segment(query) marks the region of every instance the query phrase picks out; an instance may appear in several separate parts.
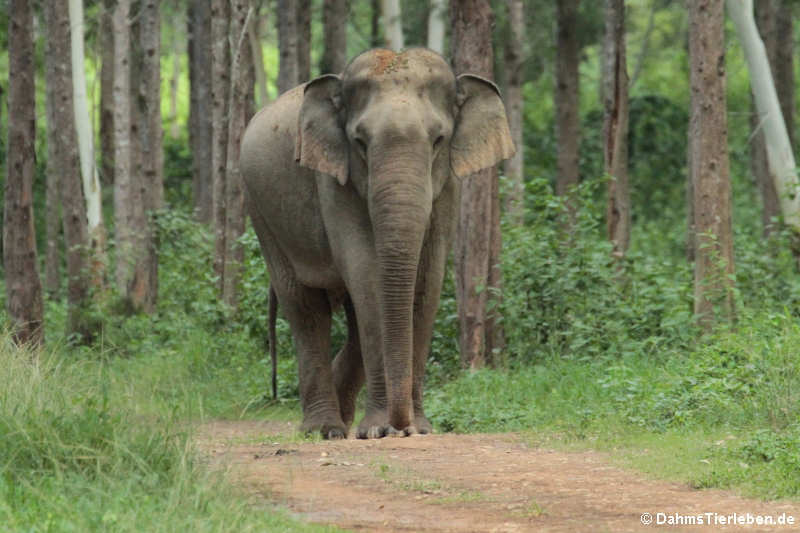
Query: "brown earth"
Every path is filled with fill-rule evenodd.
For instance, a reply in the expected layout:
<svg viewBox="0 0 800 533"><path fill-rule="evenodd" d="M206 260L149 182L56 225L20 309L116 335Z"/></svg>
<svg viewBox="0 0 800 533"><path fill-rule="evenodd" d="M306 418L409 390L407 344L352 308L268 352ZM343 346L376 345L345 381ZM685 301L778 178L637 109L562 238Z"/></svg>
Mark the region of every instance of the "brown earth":
<svg viewBox="0 0 800 533"><path fill-rule="evenodd" d="M722 490L696 490L684 484L650 480L636 473L611 465L606 455L594 451L564 452L527 446L518 434L435 435L403 438L310 442L299 442L291 437L297 429L289 422L216 421L201 426L197 440L200 450L214 467L227 469L232 481L254 496L287 507L303 519L359 531L470 532L637 532L658 529L672 532L735 531L800 531L800 504L750 500ZM747 521L747 513L778 518L782 513L793 518L796 524L767 526L723 524L722 520L736 513ZM643 525L643 513L651 513L655 523L659 513L701 516L704 525Z"/></svg>

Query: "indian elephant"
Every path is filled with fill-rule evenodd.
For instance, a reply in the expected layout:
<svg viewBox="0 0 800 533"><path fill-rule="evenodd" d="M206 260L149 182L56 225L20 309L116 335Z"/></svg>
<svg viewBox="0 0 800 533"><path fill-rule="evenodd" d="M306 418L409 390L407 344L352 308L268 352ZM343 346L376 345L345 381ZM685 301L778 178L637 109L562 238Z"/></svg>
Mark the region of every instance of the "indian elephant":
<svg viewBox="0 0 800 533"><path fill-rule="evenodd" d="M398 53L382 49L366 51L352 60L341 75L324 75L285 93L251 119L243 139L240 160L248 209L271 276L271 282L292 331L297 354L304 431L320 431L325 438L345 438L355 415L356 396L366 381L366 412L355 433L359 439L430 432L432 428L423 411L423 378L448 254L454 237L459 205L459 179L513 156L514 148L499 91L492 82L467 73L456 77L445 60L433 51L417 47ZM330 354L331 310L343 304L348 322L348 340L333 361Z"/></svg>

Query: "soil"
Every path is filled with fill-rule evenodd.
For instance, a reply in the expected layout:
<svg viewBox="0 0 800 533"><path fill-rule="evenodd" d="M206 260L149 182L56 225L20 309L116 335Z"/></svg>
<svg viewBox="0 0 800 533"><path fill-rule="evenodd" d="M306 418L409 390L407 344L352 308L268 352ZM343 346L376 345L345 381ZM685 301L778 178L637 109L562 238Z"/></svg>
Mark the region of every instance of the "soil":
<svg viewBox="0 0 800 533"><path fill-rule="evenodd" d="M746 499L722 490L696 490L684 484L651 480L637 473L612 465L607 455L594 451L568 452L529 447L518 434L449 434L367 440L297 442L295 424L284 422L217 421L202 425L197 438L198 447L213 467L226 469L232 481L254 497L287 508L302 519L357 531L472 532L637 532L658 529L673 532L734 531L800 531L800 503L770 502ZM795 525L755 525L722 523L735 513L747 522L747 513L778 518L782 513L793 518ZM664 520L676 514L705 520L703 525L658 525L659 512ZM646 526L644 513L651 513L653 523Z"/></svg>

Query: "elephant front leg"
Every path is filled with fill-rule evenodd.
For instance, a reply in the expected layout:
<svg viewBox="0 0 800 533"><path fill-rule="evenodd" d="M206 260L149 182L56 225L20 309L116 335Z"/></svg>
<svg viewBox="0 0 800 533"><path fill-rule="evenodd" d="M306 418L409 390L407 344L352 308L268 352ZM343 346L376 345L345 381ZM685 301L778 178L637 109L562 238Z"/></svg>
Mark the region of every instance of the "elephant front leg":
<svg viewBox="0 0 800 533"><path fill-rule="evenodd" d="M355 418L356 399L365 382L365 374L358 331L357 322L354 307L348 295L343 303L347 321L348 333L346 343L334 359L333 366L333 377L338 399L342 419L345 425L349 428Z"/></svg>
<svg viewBox="0 0 800 533"><path fill-rule="evenodd" d="M297 352L301 403L303 412L303 422L300 430L308 433L318 431L327 439L347 438L347 429L341 418L339 404L334 386L330 354L331 309L325 291L306 288L295 285L291 295L281 295L278 287L280 302L291 327Z"/></svg>

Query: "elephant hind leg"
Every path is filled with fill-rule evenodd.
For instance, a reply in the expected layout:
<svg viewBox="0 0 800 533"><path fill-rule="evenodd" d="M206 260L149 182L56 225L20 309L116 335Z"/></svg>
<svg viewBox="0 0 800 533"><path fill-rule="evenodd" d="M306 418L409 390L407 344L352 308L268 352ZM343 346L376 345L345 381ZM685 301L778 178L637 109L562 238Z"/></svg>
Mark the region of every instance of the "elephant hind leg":
<svg viewBox="0 0 800 533"><path fill-rule="evenodd" d="M348 331L346 343L334 359L333 366L333 379L338 398L341 416L346 427L350 427L355 417L356 403L357 397L365 382L365 374L355 312L352 302L348 294L343 301L343 305L346 315Z"/></svg>

